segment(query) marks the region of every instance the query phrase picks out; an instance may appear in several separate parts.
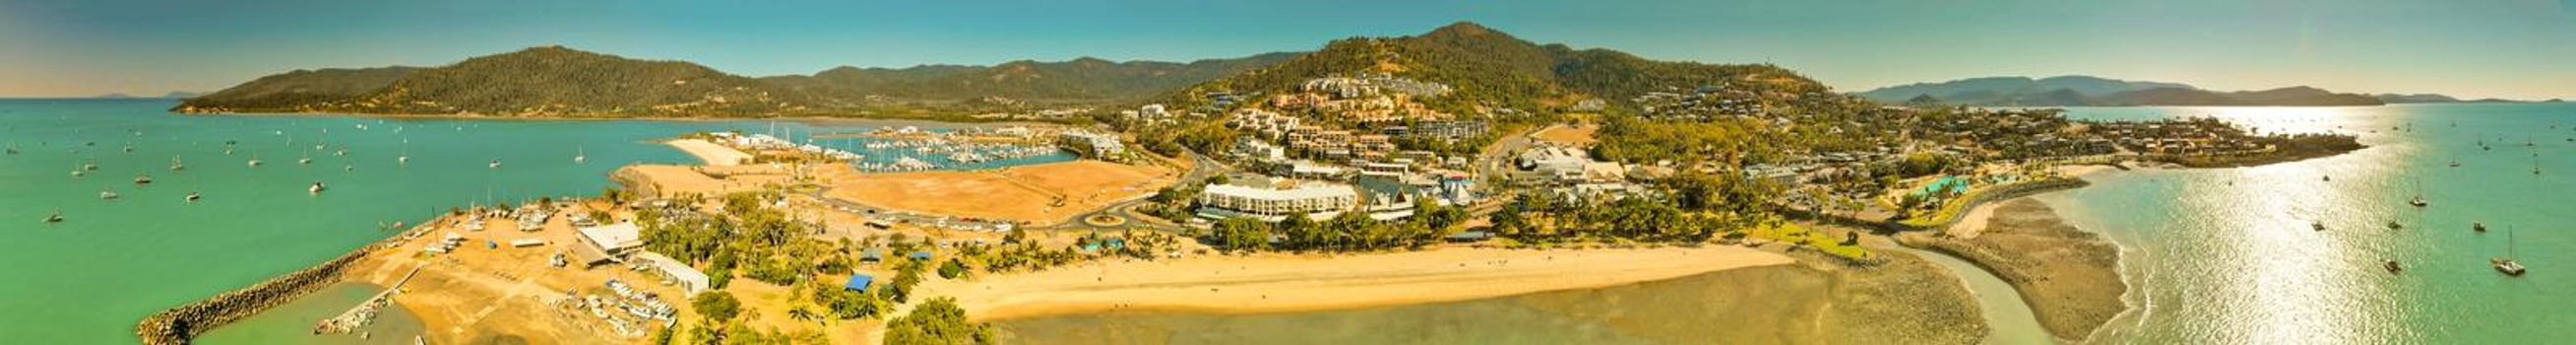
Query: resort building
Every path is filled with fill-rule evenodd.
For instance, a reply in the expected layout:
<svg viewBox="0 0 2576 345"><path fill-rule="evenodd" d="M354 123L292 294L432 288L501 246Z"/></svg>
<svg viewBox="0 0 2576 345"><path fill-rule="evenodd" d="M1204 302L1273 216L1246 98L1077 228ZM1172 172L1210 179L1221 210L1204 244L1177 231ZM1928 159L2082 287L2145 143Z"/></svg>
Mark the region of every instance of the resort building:
<svg viewBox="0 0 2576 345"><path fill-rule="evenodd" d="M1213 219L1240 217L1251 217L1268 221L1283 220L1285 215L1303 213L1317 219L1324 219L1354 208L1359 204L1359 195L1353 186L1313 181L1307 181L1283 188L1229 184L1214 184L1207 186L1197 199L1200 216ZM1267 181L1252 181L1264 185L1278 185Z"/></svg>
<svg viewBox="0 0 2576 345"><path fill-rule="evenodd" d="M1069 147L1076 148L1078 154L1097 158L1116 157L1124 153L1124 148L1117 134L1111 133L1097 133L1080 130L1065 130L1059 134L1059 139Z"/></svg>
<svg viewBox="0 0 2576 345"><path fill-rule="evenodd" d="M640 249L643 244L640 235L640 227L633 223L619 223L602 226L581 228L577 230L581 244L573 247L572 253L586 265L619 261L624 257Z"/></svg>

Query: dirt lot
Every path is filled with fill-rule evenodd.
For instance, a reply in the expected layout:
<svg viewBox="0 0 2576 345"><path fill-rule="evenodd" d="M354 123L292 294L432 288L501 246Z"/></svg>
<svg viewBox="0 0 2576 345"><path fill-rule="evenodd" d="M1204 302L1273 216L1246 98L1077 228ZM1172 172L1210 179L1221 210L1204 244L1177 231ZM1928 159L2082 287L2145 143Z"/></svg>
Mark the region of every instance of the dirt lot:
<svg viewBox="0 0 2576 345"><path fill-rule="evenodd" d="M1165 168L1127 165L1086 160L975 171L954 171L860 174L848 169L826 168L822 178L830 183L829 197L862 204L913 212L990 219L1025 221L1042 225L1062 222L1075 215L1129 199L1148 195L1173 182L1175 173Z"/></svg>

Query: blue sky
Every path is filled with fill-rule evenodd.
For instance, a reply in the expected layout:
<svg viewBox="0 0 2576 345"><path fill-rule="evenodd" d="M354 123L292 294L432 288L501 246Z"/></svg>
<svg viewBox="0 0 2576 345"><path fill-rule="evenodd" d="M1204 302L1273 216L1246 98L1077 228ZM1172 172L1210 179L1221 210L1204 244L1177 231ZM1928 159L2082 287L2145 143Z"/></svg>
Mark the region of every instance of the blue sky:
<svg viewBox="0 0 2576 345"><path fill-rule="evenodd" d="M897 67L921 64L989 64L1021 59L1062 60L1086 55L1111 59L1185 60L1313 49L1333 38L1416 34L1458 20L1474 21L1533 41L1624 50L1651 58L1725 63L1768 62L1790 67L1846 92L1912 82L2001 75L2051 76L2069 74L2180 82L2225 90L2311 85L2347 92L2437 92L2469 97L2576 98L2576 4L2576 0L2243 0L1641 1L1601 0L1485 1L1175 1L718 1L508 0L410 1L280 0L261 1L0 0L0 96L82 96L117 92L150 96L173 90L212 91L260 76L299 68L444 65L468 57L552 44L640 58L688 60L742 75L806 74L840 65Z"/></svg>

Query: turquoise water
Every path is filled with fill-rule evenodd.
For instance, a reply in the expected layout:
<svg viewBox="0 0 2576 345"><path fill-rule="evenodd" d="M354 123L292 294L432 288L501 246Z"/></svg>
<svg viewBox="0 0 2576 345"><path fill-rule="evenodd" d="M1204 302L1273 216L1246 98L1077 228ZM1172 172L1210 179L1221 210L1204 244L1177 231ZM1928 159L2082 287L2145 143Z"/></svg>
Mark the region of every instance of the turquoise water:
<svg viewBox="0 0 2576 345"><path fill-rule="evenodd" d="M682 152L648 141L694 131L767 131L769 122L552 121L514 120L394 119L334 116L222 115L175 115L163 112L174 103L164 100L0 100L0 146L18 146L21 154L0 156L0 262L11 262L10 278L0 285L0 338L12 343L47 344L131 343L133 323L149 313L310 265L389 235L378 224L400 221L415 224L451 207L552 196L592 196L611 184L604 176L622 163L693 163ZM933 125L918 123L856 121L821 123L776 123L800 133L862 130L887 125ZM985 163L995 165L1066 160L1060 155ZM68 221L49 225L38 221L57 209ZM99 166L83 178L69 175L84 162ZM328 192L311 196L305 189L315 181L329 185ZM131 182L137 174L149 174L156 183L141 186ZM174 156L186 163L184 172L168 169ZM203 201L188 204L183 195L202 192ZM117 200L99 199L102 189L120 194ZM254 156L267 163L254 169L245 163ZM577 152L588 156L586 165L572 162ZM232 154L225 154L225 141L237 141ZM410 164L397 165L397 156L408 153ZM486 166L493 158L504 162L498 170ZM345 146L346 157L332 154Z"/></svg>
<svg viewBox="0 0 2576 345"><path fill-rule="evenodd" d="M2371 148L2342 156L2255 168L2119 172L2096 176L2092 187L2041 196L2082 228L2106 233L2126 248L2126 272L2141 288L2131 297L2146 309L2115 322L2102 338L2124 343L2520 343L2576 337L2576 283L2568 272L2576 272L2576 234L2569 234L2576 198L2576 128L2559 123L2576 118L2576 104L2473 104L2332 108L2075 108L2070 117L2126 119L2210 115L2285 132L2333 131L2358 134ZM2510 279L2490 269L2488 258L2506 255L2508 227L2529 275ZM2394 276L2381 269L2380 260L2398 260L2407 269ZM2418 192L2417 182L2431 206L2418 209L2405 203ZM2485 221L2491 232L2473 232L2473 221ZM2309 222L2320 221L2329 229L2312 232ZM2401 223L2405 229L2387 229L2389 220ZM2412 132L2388 129L2412 124ZM2533 175L2535 155L2542 174ZM2482 137L2493 149L2479 148Z"/></svg>

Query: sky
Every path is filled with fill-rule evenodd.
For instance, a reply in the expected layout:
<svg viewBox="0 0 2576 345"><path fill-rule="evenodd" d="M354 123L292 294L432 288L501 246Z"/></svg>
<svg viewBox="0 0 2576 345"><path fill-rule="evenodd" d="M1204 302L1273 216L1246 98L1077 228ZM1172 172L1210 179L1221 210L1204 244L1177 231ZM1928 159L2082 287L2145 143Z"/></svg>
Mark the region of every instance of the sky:
<svg viewBox="0 0 2576 345"><path fill-rule="evenodd" d="M210 92L268 74L309 68L441 65L532 46L557 45L638 58L690 61L746 76L808 74L837 66L900 67L924 64L991 64L1016 60L1055 61L1087 56L1118 60L1182 61L1314 49L1338 37L1414 35L1455 21L1473 21L1535 42L1620 50L1655 59L1726 63L1771 63L1796 70L1842 91L1975 77L2083 75L2186 83L2210 89L2241 90L2306 85L2344 92L2441 93L2471 98L2576 99L2576 0L2029 0L1677 1L1565 0L1504 1L946 0L740 1L560 0L349 1L345 0L0 0L0 96L158 95L172 91Z"/></svg>

